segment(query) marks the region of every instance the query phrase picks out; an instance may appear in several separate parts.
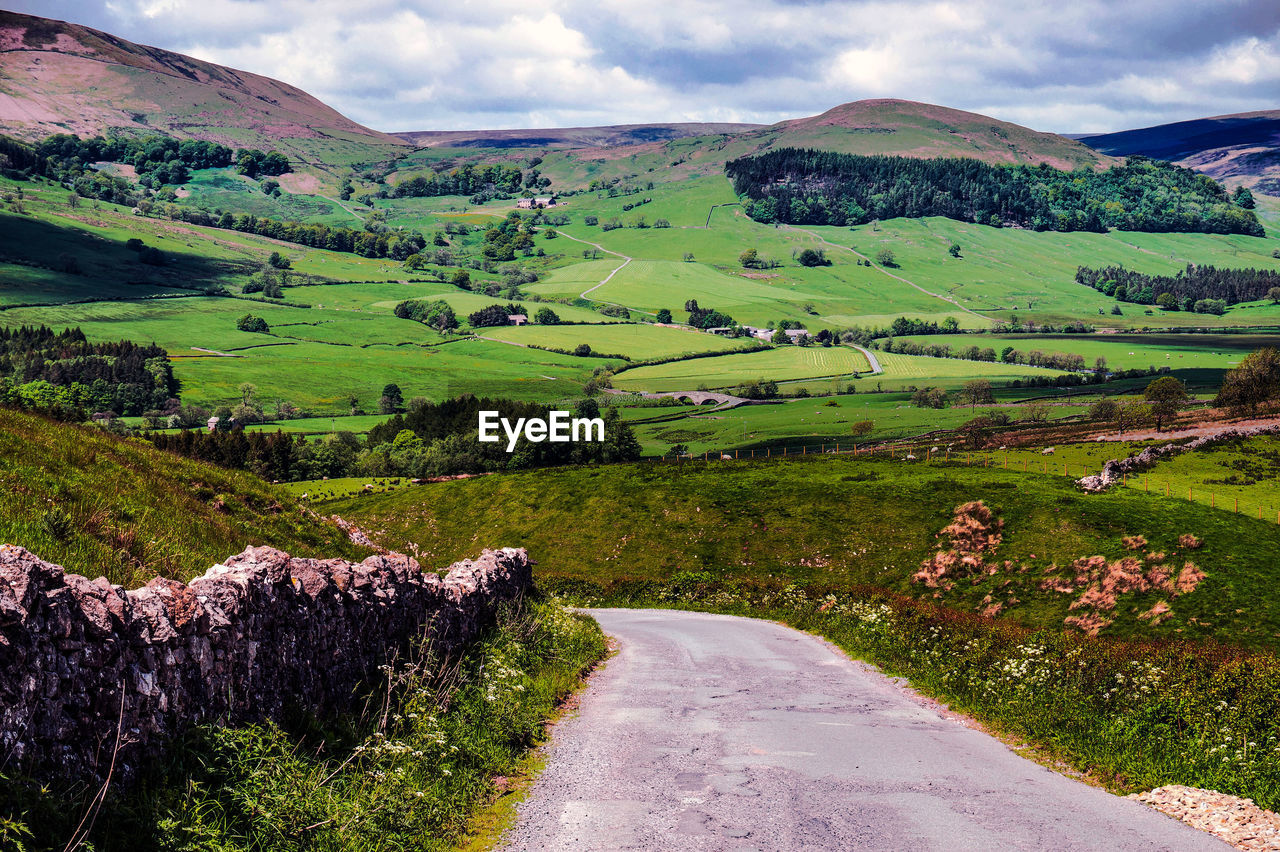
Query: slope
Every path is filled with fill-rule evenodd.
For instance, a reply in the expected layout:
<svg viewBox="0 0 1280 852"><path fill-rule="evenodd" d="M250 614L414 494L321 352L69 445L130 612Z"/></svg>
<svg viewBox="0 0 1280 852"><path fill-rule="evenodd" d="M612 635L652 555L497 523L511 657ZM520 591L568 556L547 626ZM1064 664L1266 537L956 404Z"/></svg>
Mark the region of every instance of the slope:
<svg viewBox="0 0 1280 852"><path fill-rule="evenodd" d="M173 456L153 449L148 442L119 438L95 428L66 425L7 409L0 409L0 544L20 545L70 571L91 577L106 576L111 582L134 587L157 575L186 580L249 545L272 545L299 556L361 558L366 555L333 525L304 510L296 501L255 476Z"/></svg>
<svg viewBox="0 0 1280 852"><path fill-rule="evenodd" d="M636 178L665 182L721 172L725 161L779 147L814 148L842 153L898 155L923 158L970 157L994 164L1037 164L1044 162L1059 169L1094 168L1109 165L1113 160L1074 140L974 113L924 103L892 99L876 99L843 104L816 116L790 120L757 129L607 148L593 148L549 153L539 168L560 187L570 188L587 184L593 179Z"/></svg>
<svg viewBox="0 0 1280 852"><path fill-rule="evenodd" d="M293 160L322 167L386 158L407 147L403 141L353 122L307 93L286 83L153 47L136 44L101 31L61 21L0 11L0 131L31 141L57 132L91 136L115 127L138 134L159 133L182 138L204 139L231 146L281 150Z"/></svg>
<svg viewBox="0 0 1280 852"><path fill-rule="evenodd" d="M1115 156L1140 155L1172 161L1220 179L1231 179L1232 183L1251 185L1270 194L1280 194L1280 109L1203 118L1111 133L1080 137L1080 141L1103 153Z"/></svg>
<svg viewBox="0 0 1280 852"><path fill-rule="evenodd" d="M635 124L589 127L453 131L411 131L397 132L392 135L418 146L430 148L554 148L609 147L724 133L735 133L760 129L765 125L734 123L689 123Z"/></svg>

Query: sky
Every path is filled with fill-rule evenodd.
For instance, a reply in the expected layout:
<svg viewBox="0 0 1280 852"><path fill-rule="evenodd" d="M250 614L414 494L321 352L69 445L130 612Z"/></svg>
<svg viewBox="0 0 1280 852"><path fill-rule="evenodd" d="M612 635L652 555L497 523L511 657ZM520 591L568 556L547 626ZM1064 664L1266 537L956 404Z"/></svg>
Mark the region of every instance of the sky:
<svg viewBox="0 0 1280 852"><path fill-rule="evenodd" d="M678 0L450 0L5 0L5 8L81 23L129 39L296 84L360 123L385 131L556 127L675 121L734 121L764 123L810 115L852 100L889 97L937 103L1055 132L1102 132L1242 111L1280 108L1280 7L1278 0L1054 0L969 0L965 2L881 2L877 0Z"/></svg>

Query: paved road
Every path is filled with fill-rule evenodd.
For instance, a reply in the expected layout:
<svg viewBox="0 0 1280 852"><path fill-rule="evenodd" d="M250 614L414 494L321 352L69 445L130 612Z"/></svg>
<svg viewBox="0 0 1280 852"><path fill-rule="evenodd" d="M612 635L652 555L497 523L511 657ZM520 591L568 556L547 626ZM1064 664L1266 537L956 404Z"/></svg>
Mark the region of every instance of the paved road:
<svg viewBox="0 0 1280 852"><path fill-rule="evenodd" d="M1068 779L1014 754L1000 742L917 704L878 672L850 661L819 639L769 622L674 611L598 610L592 612L622 648L584 691L579 714L556 727L548 765L521 809L509 850L825 850L848 849L907 850L1228 850L1225 844L1147 808Z"/></svg>

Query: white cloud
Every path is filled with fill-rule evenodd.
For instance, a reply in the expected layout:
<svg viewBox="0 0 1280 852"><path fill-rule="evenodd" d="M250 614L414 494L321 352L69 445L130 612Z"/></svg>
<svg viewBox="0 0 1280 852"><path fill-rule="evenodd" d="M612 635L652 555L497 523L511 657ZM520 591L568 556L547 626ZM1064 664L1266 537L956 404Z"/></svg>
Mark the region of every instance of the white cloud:
<svg viewBox="0 0 1280 852"><path fill-rule="evenodd" d="M634 0L474 0L445 4L432 0L178 0L19 0L10 7L80 22L129 38L281 79L305 89L353 118L380 129L440 129L681 120L750 120L766 122L819 112L839 103L865 97L901 97L977 111L1051 130L1098 131L1272 106L1280 84L1280 5L1271 0L1234 0L1230 3L1090 0L1049 5L1016 0L692 0L676 4Z"/></svg>

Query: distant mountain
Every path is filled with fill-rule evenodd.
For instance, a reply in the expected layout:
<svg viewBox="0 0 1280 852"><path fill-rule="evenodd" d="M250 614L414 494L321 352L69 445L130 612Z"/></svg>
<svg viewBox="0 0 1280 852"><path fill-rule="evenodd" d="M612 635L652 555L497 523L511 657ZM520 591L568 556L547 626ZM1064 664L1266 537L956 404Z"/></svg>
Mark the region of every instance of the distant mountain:
<svg viewBox="0 0 1280 852"><path fill-rule="evenodd" d="M764 127L764 125L737 123L662 123L656 124L635 124L591 127L458 131L415 131L397 132L392 135L420 147L479 148L544 148L549 149L595 147L611 147L718 134L732 134Z"/></svg>
<svg viewBox="0 0 1280 852"><path fill-rule="evenodd" d="M1080 141L1101 152L1115 156L1141 155L1174 162L1230 182L1248 185L1265 192L1280 195L1280 110L1269 110L1204 118L1112 133L1083 136Z"/></svg>
<svg viewBox="0 0 1280 852"><path fill-rule="evenodd" d="M270 78L240 71L157 48L136 44L97 30L60 21L0 10L0 132L31 141L53 133L100 134L114 127L135 134L157 132L181 138L206 139L231 146L281 150L296 162L331 165L386 157L407 148L402 140L357 124L298 88Z"/></svg>
<svg viewBox="0 0 1280 852"><path fill-rule="evenodd" d="M1044 162L1059 169L1102 165L1106 159L1088 147L1058 134L1034 130L984 115L931 104L895 99L871 99L844 104L812 117L789 120L741 135L744 141L757 139L773 147L809 147L851 154L889 154L923 158L968 157L994 164L1037 164Z"/></svg>

